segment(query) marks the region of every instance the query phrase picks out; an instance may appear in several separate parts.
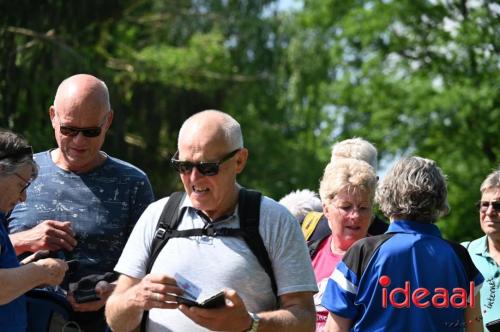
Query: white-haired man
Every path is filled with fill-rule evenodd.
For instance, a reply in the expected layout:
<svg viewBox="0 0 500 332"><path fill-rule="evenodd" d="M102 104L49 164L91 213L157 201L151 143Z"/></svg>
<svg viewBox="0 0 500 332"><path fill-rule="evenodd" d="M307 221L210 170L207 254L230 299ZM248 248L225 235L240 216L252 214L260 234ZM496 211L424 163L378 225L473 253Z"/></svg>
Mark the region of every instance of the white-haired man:
<svg viewBox="0 0 500 332"><path fill-rule="evenodd" d="M213 229L209 235L170 238L158 255L149 274L147 267L156 226L164 207L173 196L157 201L148 207L134 229L115 270L121 274L115 291L110 298L106 308L107 322L114 331L129 331L139 326L144 312L149 309L145 330L150 331L281 331L314 331L315 312L313 302L313 294L317 289L306 246L298 224L284 207L266 197L261 198L258 231L271 261L277 288L277 295L273 291L270 278L244 240L236 236L217 236L219 231L237 228L240 224L239 208L242 189L236 182L237 175L243 171L248 157L248 151L243 145L243 138L239 124L230 115L217 111L210 110L195 114L184 122L178 136L178 151L172 162L179 173L186 195L181 204L178 232ZM207 296L224 288L224 303L220 308L208 309L178 303L178 297L186 288L187 280L191 289L198 289Z"/></svg>

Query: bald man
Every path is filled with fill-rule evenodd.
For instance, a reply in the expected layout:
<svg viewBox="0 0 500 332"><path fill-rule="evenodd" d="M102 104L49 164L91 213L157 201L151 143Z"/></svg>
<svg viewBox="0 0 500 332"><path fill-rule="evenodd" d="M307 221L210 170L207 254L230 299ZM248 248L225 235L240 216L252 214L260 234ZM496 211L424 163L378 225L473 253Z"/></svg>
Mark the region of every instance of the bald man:
<svg viewBox="0 0 500 332"><path fill-rule="evenodd" d="M240 222L238 211L239 197L243 193L235 178L244 170L249 152L244 146L240 125L230 116L219 111L209 110L198 113L187 119L181 128L178 139L178 151L171 163L179 173L186 195L181 204L181 217L178 230L213 229L211 235L169 239L155 260L150 273L146 270L151 243L155 235L155 228L162 210L169 198L162 199L150 205L143 214L133 231L115 269L120 275L116 289L106 305L106 317L113 331L130 331L139 326L144 310L149 310L146 332L171 331L313 331L315 316L312 296L317 289L307 249L298 223L285 207L264 196L260 199L259 232L271 262L277 286L278 301L272 289L270 279L245 241L239 236L216 236L217 232L229 228L239 228ZM177 303L176 295L182 294L187 284L186 280L192 283L190 288L199 289L203 298L224 289L225 305L214 309L206 309Z"/></svg>
<svg viewBox="0 0 500 332"><path fill-rule="evenodd" d="M103 279L96 291L97 298L85 303L77 303L72 291L68 292L68 298L76 314L77 320L85 331L102 331L105 327L103 307L113 288L111 273L133 227L146 206L153 201L152 189L146 174L135 166L110 156L100 150L113 119L108 90L104 82L93 76L79 73L66 79L59 85L53 105L48 109L58 148L35 154L34 158L40 166L39 176L29 188L28 200L13 211L9 221L10 237L17 254L31 253L41 250L55 251L58 257L79 262L79 269L71 275L70 283L75 283L88 275L97 275L93 281ZM62 285L68 290L69 285Z"/></svg>

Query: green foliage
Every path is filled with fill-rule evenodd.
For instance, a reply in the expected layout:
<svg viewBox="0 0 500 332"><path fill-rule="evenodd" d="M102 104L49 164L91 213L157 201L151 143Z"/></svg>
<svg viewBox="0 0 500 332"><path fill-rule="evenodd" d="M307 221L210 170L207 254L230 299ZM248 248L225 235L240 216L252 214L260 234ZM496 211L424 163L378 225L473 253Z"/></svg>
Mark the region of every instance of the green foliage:
<svg viewBox="0 0 500 332"><path fill-rule="evenodd" d="M310 1L302 15L306 17L322 17L320 22L329 22L320 27L321 40L329 36L331 62L336 65L336 76L329 81L331 94L324 102L332 105L341 126L342 137L363 136L376 143L384 160L390 159L390 155L415 154L436 160L449 177L449 198L453 213L439 224L447 237L459 240L479 235L478 217L472 206L479 197L479 183L492 169L499 166L498 134L500 123L498 119L500 112L498 74L499 64L498 49L500 45L498 38L500 27L498 23L499 8L487 2L468 3L417 1L360 1L346 5L346 1ZM304 19L306 29L319 31L315 20ZM327 12L321 4L326 3L334 10Z"/></svg>
<svg viewBox="0 0 500 332"><path fill-rule="evenodd" d="M137 53L136 59L144 68L138 68L140 75L140 81L159 81L166 85L191 90L216 91L222 87L224 82L220 78L228 76L229 70L230 58L228 53L223 46L223 37L219 34L194 34L185 47L173 47L166 45L151 45L144 48Z"/></svg>
<svg viewBox="0 0 500 332"><path fill-rule="evenodd" d="M305 0L303 10L292 13L276 11L277 1L172 0L78 1L42 0L37 2L0 0L0 32L0 125L22 133L40 150L55 146L47 113L57 86L66 77L79 72L92 73L107 82L110 89L115 118L105 146L106 152L136 164L148 172L158 197L180 188L180 182L167 163L176 148L176 137L181 124L189 116L203 109L221 109L233 115L242 125L250 157L247 168L240 178L242 185L257 188L277 199L295 188L317 189L322 170L330 158L330 147L335 141L361 135L375 143L385 163L401 155L416 154L436 160L448 176L451 214L440 223L446 237L458 240L480 235L473 204L479 197L479 183L492 169L499 166L500 93L499 88L500 8L493 2L385 0Z"/></svg>

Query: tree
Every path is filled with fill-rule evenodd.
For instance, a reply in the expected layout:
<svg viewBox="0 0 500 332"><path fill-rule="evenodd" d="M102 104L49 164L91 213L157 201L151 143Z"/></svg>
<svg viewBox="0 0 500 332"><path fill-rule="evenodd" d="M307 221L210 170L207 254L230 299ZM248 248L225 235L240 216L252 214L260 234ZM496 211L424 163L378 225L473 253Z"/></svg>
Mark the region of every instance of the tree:
<svg viewBox="0 0 500 332"><path fill-rule="evenodd" d="M458 240L481 234L473 204L479 197L479 184L490 171L499 165L498 133L500 128L499 59L500 7L492 1L358 1L354 2L309 0L299 19L308 34L319 40L328 40L327 53L330 57L329 78L323 81L329 86L329 92L322 101L325 108L329 108L342 138L359 135L375 142L384 160L395 156L413 154L436 160L449 177L449 199L453 213L440 224L446 236Z"/></svg>
<svg viewBox="0 0 500 332"><path fill-rule="evenodd" d="M168 165L168 160L176 152L176 137L181 123L190 115L204 109L220 109L233 115L242 125L250 157L248 167L239 179L243 185L259 189L277 199L293 189L306 188L317 189L322 170L330 158L330 147L335 141L359 135L375 143L379 149L383 165L401 155L415 154L436 160L449 177L449 198L453 213L441 224L446 236L458 240L480 234L473 202L479 198L479 183L499 162L498 134L500 123L499 65L500 7L493 1L439 0L372 0L368 1L306 0L302 10L290 13L277 11L277 1L171 0L80 1L42 0L37 2L0 0L0 32L0 125L25 134L38 151L52 147L54 143L47 112L58 84L66 77L79 72L93 73L108 83L115 112L114 122L104 148L109 153L138 165L149 174L158 197L180 188L178 177Z"/></svg>
<svg viewBox="0 0 500 332"><path fill-rule="evenodd" d="M168 165L168 159L175 153L177 132L184 119L198 111L210 108L220 109L232 114L241 122L245 132L246 144L252 151L248 167L240 179L244 185L257 188L277 198L293 187L316 186L323 162L318 159L316 151L320 144L312 130L320 113L316 110L310 114L302 113L302 108L292 106L297 99L289 98L286 91L287 77L296 63L282 63L287 47L293 21L291 17L277 13L274 1L153 1L131 0L110 2L88 1L82 2L40 1L37 8L27 13L28 1L2 2L0 6L7 15L3 19L0 30L2 59L0 66L2 77L0 84L2 108L1 121L8 127L25 134L37 151L53 147L52 129L48 120L47 111L59 82L67 76L80 72L92 73L107 82L115 112L114 122L104 148L111 154L132 162L148 172L158 197L180 188L178 178ZM290 161L290 154L301 157Z"/></svg>

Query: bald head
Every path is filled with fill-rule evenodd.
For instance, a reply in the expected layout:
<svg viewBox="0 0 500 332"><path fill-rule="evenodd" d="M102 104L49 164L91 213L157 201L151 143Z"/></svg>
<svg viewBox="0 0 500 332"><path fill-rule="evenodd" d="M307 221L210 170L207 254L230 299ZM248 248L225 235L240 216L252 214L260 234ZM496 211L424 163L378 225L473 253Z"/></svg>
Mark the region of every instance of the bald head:
<svg viewBox="0 0 500 332"><path fill-rule="evenodd" d="M178 141L178 145L188 138L195 136L202 136L214 143L222 144L230 150L241 148L243 148L243 138L240 125L234 118L227 114L216 110L206 110L193 115L184 122L179 132Z"/></svg>
<svg viewBox="0 0 500 332"><path fill-rule="evenodd" d="M77 109L85 111L99 110L100 111L106 112L111 110L108 89L104 82L91 75L85 74L78 74L65 79L59 86L54 101L54 105L55 109Z"/></svg>
<svg viewBox="0 0 500 332"><path fill-rule="evenodd" d="M68 78L59 85L53 105L49 109L50 116L58 147L51 155L53 161L61 168L76 172L86 172L103 163L107 157L100 150L104 142L106 134L112 122L113 114L110 105L108 89L102 81L92 75L78 74ZM93 129L89 136L88 129Z"/></svg>
<svg viewBox="0 0 500 332"><path fill-rule="evenodd" d="M178 152L177 159L197 166L188 170L179 172L185 190L191 201L193 207L202 211L213 220L233 211L238 201L239 189L235 179L244 169L248 156L248 150L243 147L243 140L240 126L236 120L223 112L212 110L206 110L192 116L185 121L180 130L178 140ZM198 168L203 163L215 163L215 171L208 174Z"/></svg>

